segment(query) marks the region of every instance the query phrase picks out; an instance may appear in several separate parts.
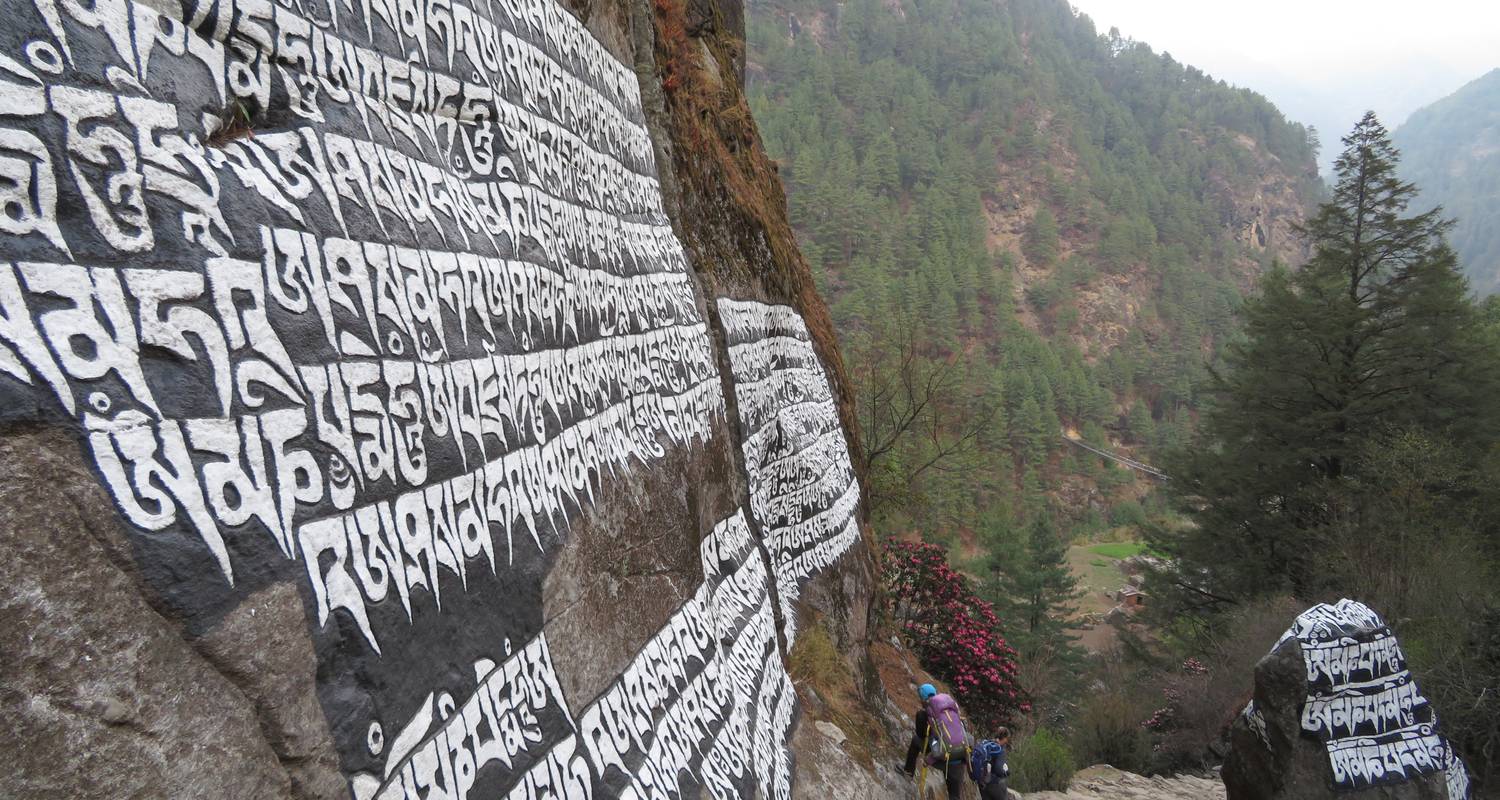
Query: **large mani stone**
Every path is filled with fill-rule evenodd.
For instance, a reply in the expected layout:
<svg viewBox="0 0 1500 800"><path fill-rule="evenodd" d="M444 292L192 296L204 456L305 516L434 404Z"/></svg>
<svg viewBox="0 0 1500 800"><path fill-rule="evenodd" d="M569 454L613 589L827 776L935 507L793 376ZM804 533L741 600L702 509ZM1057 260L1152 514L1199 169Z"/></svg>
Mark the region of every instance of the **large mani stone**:
<svg viewBox="0 0 1500 800"><path fill-rule="evenodd" d="M1446 770L1354 789L1337 786L1326 745L1319 737L1303 731L1302 721L1304 705L1309 702L1309 671L1304 661L1303 646L1295 625L1255 667L1252 701L1230 726L1230 750L1221 771L1228 800L1437 800L1450 800ZM1393 634L1382 624L1356 624L1338 631L1342 641L1353 643ZM1330 610L1333 606L1319 606L1299 617L1299 622L1319 608Z"/></svg>

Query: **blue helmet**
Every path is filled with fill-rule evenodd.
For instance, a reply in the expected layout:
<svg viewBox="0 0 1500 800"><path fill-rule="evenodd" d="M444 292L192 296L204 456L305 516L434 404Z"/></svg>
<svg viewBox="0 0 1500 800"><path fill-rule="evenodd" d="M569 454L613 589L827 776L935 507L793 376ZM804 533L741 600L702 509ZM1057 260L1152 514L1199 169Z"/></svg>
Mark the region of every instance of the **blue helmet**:
<svg viewBox="0 0 1500 800"><path fill-rule="evenodd" d="M937 694L936 688L931 683L924 683L919 687L918 692L921 699L924 702Z"/></svg>

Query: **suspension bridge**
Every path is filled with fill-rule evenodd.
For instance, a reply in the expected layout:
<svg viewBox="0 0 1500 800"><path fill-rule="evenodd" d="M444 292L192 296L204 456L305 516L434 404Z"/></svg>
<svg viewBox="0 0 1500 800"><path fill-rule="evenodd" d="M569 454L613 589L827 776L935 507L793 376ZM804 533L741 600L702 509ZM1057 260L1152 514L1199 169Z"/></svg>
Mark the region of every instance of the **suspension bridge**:
<svg viewBox="0 0 1500 800"><path fill-rule="evenodd" d="M1140 472L1158 480L1165 481L1170 480L1169 476L1156 468L1134 459L1096 447L1082 440L1078 433L1072 430L1064 430L1062 438L1081 448L1120 464L1130 469Z"/></svg>

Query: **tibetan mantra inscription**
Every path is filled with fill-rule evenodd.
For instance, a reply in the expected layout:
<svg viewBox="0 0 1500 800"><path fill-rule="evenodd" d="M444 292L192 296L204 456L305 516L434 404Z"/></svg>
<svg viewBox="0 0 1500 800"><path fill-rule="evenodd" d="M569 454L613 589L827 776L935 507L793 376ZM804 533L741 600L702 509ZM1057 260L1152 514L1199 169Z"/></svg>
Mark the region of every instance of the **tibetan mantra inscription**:
<svg viewBox="0 0 1500 800"><path fill-rule="evenodd" d="M1322 742L1329 758L1335 789L1351 791L1444 771L1450 800L1465 800L1469 796L1467 770L1439 729L1435 711L1422 694L1408 669L1397 638L1376 611L1361 603L1345 599L1335 604L1319 604L1300 614L1281 640L1295 638L1300 642L1308 693L1301 712L1301 733ZM1258 715L1250 704L1245 713Z"/></svg>
<svg viewBox="0 0 1500 800"><path fill-rule="evenodd" d="M581 798L600 796L640 799L677 797L686 779L700 785L703 797L736 798L749 781L769 800L790 798L790 762L785 743L794 714L795 693L776 647L766 571L742 512L719 523L701 543L704 582L595 701L572 716L558 684L544 633L508 655L501 665L487 659L474 664L473 691L458 700L445 693L431 693L391 741L383 771L352 776L355 800L415 800L434 797ZM490 773L505 776L509 791L476 793L475 786ZM371 747L386 741L384 731L371 727Z"/></svg>
<svg viewBox="0 0 1500 800"><path fill-rule="evenodd" d="M728 345L743 439L742 445L749 481L751 512L763 530L775 575L788 643L796 637L794 602L804 581L833 562L860 538L856 510L860 495L829 383L802 318L789 306L721 299L718 308Z"/></svg>
<svg viewBox="0 0 1500 800"><path fill-rule="evenodd" d="M723 376L686 255L665 214L636 75L553 0L376 0L316 3L262 0L16 0L0 32L0 423L40 421L73 429L127 526L140 573L191 636L206 631L252 592L283 580L298 584L318 659L318 696L354 798L789 796L795 696L777 646L773 597L779 596L790 642L799 586L856 541L858 490L823 368L794 309L721 300L753 505L686 539L701 542L704 582L596 698L566 698L543 622L541 584L579 515L600 504L603 485L711 446L726 413Z"/></svg>

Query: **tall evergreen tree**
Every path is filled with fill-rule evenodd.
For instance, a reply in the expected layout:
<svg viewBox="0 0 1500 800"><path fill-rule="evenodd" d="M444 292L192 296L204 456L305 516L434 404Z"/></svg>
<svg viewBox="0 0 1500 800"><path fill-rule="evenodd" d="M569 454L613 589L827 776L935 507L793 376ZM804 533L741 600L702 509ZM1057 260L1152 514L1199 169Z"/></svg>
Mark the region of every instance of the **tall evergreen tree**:
<svg viewBox="0 0 1500 800"><path fill-rule="evenodd" d="M1048 430L1043 410L1034 398L1029 396L1023 398L1015 414L1011 419L1011 448L1029 466L1039 466L1044 462L1047 450Z"/></svg>
<svg viewBox="0 0 1500 800"><path fill-rule="evenodd" d="M1260 295L1245 304L1246 339L1230 348L1211 385L1214 401L1194 446L1174 460L1172 488L1199 524L1160 543L1181 559L1175 582L1179 600L1192 605L1215 605L1285 588L1308 597L1325 588L1320 545L1331 525L1348 511L1340 500L1347 483L1361 477L1360 450L1386 429L1418 429L1443 438L1459 438L1475 450L1494 439L1487 422L1494 419L1495 376L1465 284L1442 235L1449 225L1434 211L1409 216L1404 212L1416 189L1396 177L1397 154L1383 126L1369 112L1345 139L1333 195L1304 226L1315 255L1297 273L1277 268L1264 278Z"/></svg>
<svg viewBox="0 0 1500 800"><path fill-rule="evenodd" d="M1034 657L1044 653L1054 656L1073 653L1076 638L1069 633L1077 609L1076 602L1083 594L1067 564L1067 550L1047 513L1034 514L1024 534L1024 549L1020 552L995 552L991 559L994 594L1000 601L1011 642L1023 656Z"/></svg>
<svg viewBox="0 0 1500 800"><path fill-rule="evenodd" d="M1048 265L1057 257L1059 246L1058 242L1059 230L1056 219L1048 208L1042 207L1036 211L1026 231L1024 244L1026 257L1035 265Z"/></svg>
<svg viewBox="0 0 1500 800"><path fill-rule="evenodd" d="M1155 425L1148 404L1144 401L1138 400L1132 407L1128 416L1127 421L1130 434L1138 443L1150 444L1155 434Z"/></svg>
<svg viewBox="0 0 1500 800"><path fill-rule="evenodd" d="M898 159L898 149L894 140L888 130L876 133L862 162L862 178L872 191L889 194L894 194L900 187L900 179Z"/></svg>

